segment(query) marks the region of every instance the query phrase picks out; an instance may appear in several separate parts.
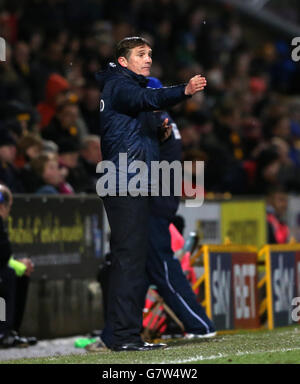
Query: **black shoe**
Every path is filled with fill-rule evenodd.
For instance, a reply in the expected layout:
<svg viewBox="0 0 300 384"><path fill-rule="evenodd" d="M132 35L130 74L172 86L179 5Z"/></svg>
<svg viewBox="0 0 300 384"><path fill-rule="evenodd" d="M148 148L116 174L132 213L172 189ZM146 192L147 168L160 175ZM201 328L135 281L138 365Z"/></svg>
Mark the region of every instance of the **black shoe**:
<svg viewBox="0 0 300 384"><path fill-rule="evenodd" d="M18 337L24 341L25 340L27 340L28 345L33 346L37 344L38 342L37 338L32 336L28 337L21 337L17 331L13 330L12 332L11 330L11 334Z"/></svg>
<svg viewBox="0 0 300 384"><path fill-rule="evenodd" d="M111 347L112 350L117 352L126 351L145 351L161 349L165 348L168 346L165 344L160 343L158 344L153 344L141 342L135 342L137 343L132 343L124 344L119 346L115 346Z"/></svg>
<svg viewBox="0 0 300 384"><path fill-rule="evenodd" d="M0 348L13 348L11 347L25 348L29 346L29 344L26 338L23 338L18 336L12 331L0 338Z"/></svg>
<svg viewBox="0 0 300 384"><path fill-rule="evenodd" d="M26 337L27 340L29 345L32 346L36 345L38 342L37 338L33 336L29 337Z"/></svg>

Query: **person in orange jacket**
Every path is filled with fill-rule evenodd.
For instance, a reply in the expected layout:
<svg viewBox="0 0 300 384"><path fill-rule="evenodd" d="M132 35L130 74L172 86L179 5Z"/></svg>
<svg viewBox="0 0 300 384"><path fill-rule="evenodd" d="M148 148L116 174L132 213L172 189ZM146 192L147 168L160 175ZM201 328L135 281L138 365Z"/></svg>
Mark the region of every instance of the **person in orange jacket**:
<svg viewBox="0 0 300 384"><path fill-rule="evenodd" d="M45 100L37 105L37 109L41 117L40 126L41 131L44 127L48 126L52 118L55 114L58 107L64 104L68 101L70 96L69 92L70 86L67 80L63 77L56 73L52 73L48 79L46 85L45 96Z"/></svg>

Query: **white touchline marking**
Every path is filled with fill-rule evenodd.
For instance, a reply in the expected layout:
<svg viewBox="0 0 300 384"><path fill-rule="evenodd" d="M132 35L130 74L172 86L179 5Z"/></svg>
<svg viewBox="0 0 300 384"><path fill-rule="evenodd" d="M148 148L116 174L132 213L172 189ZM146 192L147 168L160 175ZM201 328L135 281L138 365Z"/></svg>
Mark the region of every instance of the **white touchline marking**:
<svg viewBox="0 0 300 384"><path fill-rule="evenodd" d="M300 346L295 348L284 348L271 350L261 351L246 351L229 354L224 354L220 353L216 355L206 356L199 355L188 359L181 360L177 360L162 362L159 364L179 364L192 362L197 361L213 360L217 359L230 357L235 356L243 356L248 355L263 354L280 352L284 352L295 351L300 350Z"/></svg>

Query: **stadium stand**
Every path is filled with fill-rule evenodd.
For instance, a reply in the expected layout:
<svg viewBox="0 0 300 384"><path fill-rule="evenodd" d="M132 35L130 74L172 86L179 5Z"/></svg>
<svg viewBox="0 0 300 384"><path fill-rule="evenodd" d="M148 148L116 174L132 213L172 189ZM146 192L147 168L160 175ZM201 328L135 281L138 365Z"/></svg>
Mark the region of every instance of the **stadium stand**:
<svg viewBox="0 0 300 384"><path fill-rule="evenodd" d="M261 194L265 192L265 184L281 184L290 192L299 192L300 142L299 87L300 69L291 58L290 39L274 37L267 33L255 32L250 24L244 23L234 7L221 5L201 5L196 1L143 0L126 2L120 1L76 1L64 0L53 0L0 1L0 34L6 41L6 61L0 63L1 130L9 131L15 142L10 141L0 148L0 158L14 175L25 167L25 162L17 161L22 154L22 149L19 145L28 133L52 141L60 147L60 137L64 137L70 144L79 143L89 134L98 134L97 127L100 93L94 79L94 73L103 68L113 59L112 54L115 42L126 36L140 34L149 39L154 46L153 76L159 77L165 85L179 82L184 82L192 75L198 72L205 74L208 84L206 92L169 111L177 121L183 137L184 159L189 157L191 150L201 151L206 160L206 191L215 193L248 194ZM4 179L2 165L0 179L17 192L31 192L27 182L18 186L12 178ZM298 22L297 4L286 4L286 13L295 8L293 22ZM9 162L3 158L6 146L13 148ZM71 185L75 191L92 192L88 183L86 189ZM77 154L72 165L73 173L80 167Z"/></svg>

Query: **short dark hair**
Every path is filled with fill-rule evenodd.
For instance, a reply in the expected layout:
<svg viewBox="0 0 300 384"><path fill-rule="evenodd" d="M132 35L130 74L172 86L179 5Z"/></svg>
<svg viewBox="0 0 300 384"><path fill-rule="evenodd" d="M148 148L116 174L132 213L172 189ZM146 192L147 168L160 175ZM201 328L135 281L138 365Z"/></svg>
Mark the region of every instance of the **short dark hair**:
<svg viewBox="0 0 300 384"><path fill-rule="evenodd" d="M117 61L119 57L124 57L128 59L131 48L132 49L136 47L146 45L150 47L151 49L151 46L149 42L145 39L141 37L127 37L123 39L117 44L117 45L115 53L115 58Z"/></svg>
<svg viewBox="0 0 300 384"><path fill-rule="evenodd" d="M27 149L31 147L36 146L42 149L43 145L43 141L42 140L39 136L32 133L28 133L19 140L18 144L18 148L21 154L26 154Z"/></svg>
<svg viewBox="0 0 300 384"><path fill-rule="evenodd" d="M275 195L276 194L287 194L287 190L284 185L279 184L277 185L272 186L267 189L267 197L269 197L269 198Z"/></svg>
<svg viewBox="0 0 300 384"><path fill-rule="evenodd" d="M32 170L36 175L42 179L43 179L43 176L46 165L49 161L56 160L57 160L57 158L56 154L45 152L42 153L33 159L31 160L30 165Z"/></svg>

